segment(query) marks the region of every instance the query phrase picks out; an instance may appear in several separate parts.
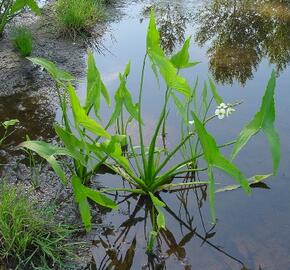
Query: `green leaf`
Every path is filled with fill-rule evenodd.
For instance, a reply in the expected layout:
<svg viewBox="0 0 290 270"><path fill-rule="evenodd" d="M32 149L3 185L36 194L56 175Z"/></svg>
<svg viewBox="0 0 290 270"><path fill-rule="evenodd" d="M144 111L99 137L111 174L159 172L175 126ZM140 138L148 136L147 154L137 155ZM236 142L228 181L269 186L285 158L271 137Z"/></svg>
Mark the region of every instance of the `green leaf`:
<svg viewBox="0 0 290 270"><path fill-rule="evenodd" d="M12 6L10 10L10 13L11 15L14 14L22 9L26 6L27 6L37 15L41 15L41 11L37 4L35 0L16 0Z"/></svg>
<svg viewBox="0 0 290 270"><path fill-rule="evenodd" d="M149 192L150 197L154 206L157 207L164 207L166 206L164 202L158 199L153 193Z"/></svg>
<svg viewBox="0 0 290 270"><path fill-rule="evenodd" d="M157 219L157 225L159 229L165 229L166 227L165 216L161 209L162 208L166 206L165 203L158 199L153 193L149 192L149 195L154 206L158 212Z"/></svg>
<svg viewBox="0 0 290 270"><path fill-rule="evenodd" d="M8 127L16 125L18 122L19 124L19 120L17 119L12 119L10 120L4 121L2 124L5 129L9 128Z"/></svg>
<svg viewBox="0 0 290 270"><path fill-rule="evenodd" d="M209 185L208 183L209 191L209 199L210 211L212 219L215 223L216 219L215 201L215 181L214 176L213 174L211 165L209 165L208 172L208 179Z"/></svg>
<svg viewBox="0 0 290 270"><path fill-rule="evenodd" d="M80 125L87 129L96 135L102 137L109 138L111 137L109 133L99 124L93 119L91 118L87 115L85 110L81 107L80 102L75 92L75 90L71 84L69 83L67 90L68 90L70 96L71 104L72 109L75 121L77 125Z"/></svg>
<svg viewBox="0 0 290 270"><path fill-rule="evenodd" d="M31 61L31 62L44 68L54 80L59 81L71 81L75 79L72 75L65 71L60 69L52 62L44 58L36 58L28 57L27 59Z"/></svg>
<svg viewBox="0 0 290 270"><path fill-rule="evenodd" d="M129 114L130 114L132 118L138 121L138 106L133 103L132 97L129 91L126 86L126 79L129 74L130 70L130 63L128 63L126 67L125 71L123 75L121 74L119 75L120 83L120 84L117 91L116 92L114 97L115 101L115 108L110 120L110 125L114 123L120 115L123 107L124 106Z"/></svg>
<svg viewBox="0 0 290 270"><path fill-rule="evenodd" d="M247 180L242 173L234 164L229 161L221 154L219 149L214 139L207 131L204 126L196 116L193 112L192 112L194 120L197 133L204 152L205 159L209 166L212 166L220 169L232 177L236 181L241 185L246 193L250 193L251 189L250 188Z"/></svg>
<svg viewBox="0 0 290 270"><path fill-rule="evenodd" d="M176 95L174 93L170 94L172 95L174 102L178 110L181 115L183 120L186 125L188 124L188 119L186 110L186 106L180 102Z"/></svg>
<svg viewBox="0 0 290 270"><path fill-rule="evenodd" d="M87 231L91 230L92 226L91 224L91 220L90 207L87 198L89 198L98 204L111 209L115 209L117 206L115 202L108 198L108 197L97 191L89 188L83 185L81 180L78 176L73 176L71 180L72 180L72 184L74 192L75 199L79 206L80 213L81 215L82 221Z"/></svg>
<svg viewBox="0 0 290 270"><path fill-rule="evenodd" d="M166 225L165 216L163 212L159 209L158 211L157 220L157 225L159 229L166 229Z"/></svg>
<svg viewBox="0 0 290 270"><path fill-rule="evenodd" d="M112 200L103 194L97 191L87 187L83 186L85 195L96 203L100 205L111 209L115 209L117 208L117 204Z"/></svg>
<svg viewBox="0 0 290 270"><path fill-rule="evenodd" d="M214 139L207 131L204 126L196 116L192 111L192 113L194 120L196 131L198 135L204 154L204 158L208 165L209 187L210 185L210 205L212 217L213 221L215 221L214 199L214 178L212 172L213 167L217 168L223 171L229 175L243 188L246 193L250 193L251 189L247 180L240 170L232 163L225 158L220 152Z"/></svg>
<svg viewBox="0 0 290 270"><path fill-rule="evenodd" d="M250 186L254 184L258 184L258 183L262 182L271 176L272 176L272 174L268 174L266 175L256 175L248 179ZM229 185L222 188L217 189L215 192L218 193L220 192L231 191L241 188L241 185L235 184L237 185Z"/></svg>
<svg viewBox="0 0 290 270"><path fill-rule="evenodd" d="M133 118L138 121L138 106L133 103L132 98L130 92L126 89L128 88L125 88L124 95L124 103L126 108L128 112L132 117Z"/></svg>
<svg viewBox="0 0 290 270"><path fill-rule="evenodd" d="M219 104L223 103L223 100L221 96L219 96L217 89L214 82L210 77L209 79L210 89L211 89L214 99L217 105L221 105Z"/></svg>
<svg viewBox="0 0 290 270"><path fill-rule="evenodd" d="M64 184L68 183L67 182L65 174L61 167L55 158L55 156L61 155L65 155L69 156L74 157L74 154L64 148L60 148L44 142L40 141L25 141L18 146L21 148L25 148L35 152L49 163L54 170L55 172L60 178L63 183Z"/></svg>
<svg viewBox="0 0 290 270"><path fill-rule="evenodd" d="M35 0L27 0L27 6L37 15L41 15L41 11Z"/></svg>
<svg viewBox="0 0 290 270"><path fill-rule="evenodd" d="M270 148L272 156L273 166L273 173L276 174L279 166L281 153L281 149L279 136L274 126L275 118L275 103L274 96L275 92L276 80L274 71L273 70L265 92L260 109L256 114L252 120L243 128L232 151L231 158L234 159L241 150L247 143L250 139L250 138L256 134L262 129L266 135Z"/></svg>
<svg viewBox="0 0 290 270"><path fill-rule="evenodd" d="M164 53L160 46L160 35L157 29L157 28L154 16L154 11L155 10L151 9L149 25L147 33L147 51L149 54L154 51L154 52L163 56L164 56Z"/></svg>
<svg viewBox="0 0 290 270"><path fill-rule="evenodd" d="M81 180L77 176L73 176L72 179L71 178L74 193L75 199L79 207L80 215L81 213L81 218L86 230L89 231L90 231L92 227L91 220L90 207L86 196L84 192L83 187Z"/></svg>
<svg viewBox="0 0 290 270"><path fill-rule="evenodd" d="M88 58L87 63L88 61L87 86L87 95L85 105L85 110L88 112L93 106L96 114L97 116L100 108L101 96L102 95L103 95L108 105L110 105L110 97L108 92L103 82L102 82L100 74L96 66L94 57L92 52L90 50L88 53Z"/></svg>
<svg viewBox="0 0 290 270"><path fill-rule="evenodd" d="M153 8L151 12L149 25L147 33L147 53L149 56L151 62L152 68L157 78L158 78L157 73L157 68L165 81L168 87L176 90L181 93L187 97L190 97L191 89L186 81L183 77L177 75L177 70L174 66L165 56L163 51L160 46L160 36L156 26Z"/></svg>
<svg viewBox="0 0 290 270"><path fill-rule="evenodd" d="M205 81L202 93L203 105L204 110L206 113L208 105L207 98L207 85Z"/></svg>
<svg viewBox="0 0 290 270"><path fill-rule="evenodd" d="M154 51L151 51L149 55L150 58L153 64L157 66L159 71L166 83L168 87L174 89L182 94L186 97L188 98L190 97L191 89L186 80L182 77L178 75L177 74L177 70L173 65L167 58L162 55L159 54Z"/></svg>
<svg viewBox="0 0 290 270"><path fill-rule="evenodd" d="M201 62L189 62L189 58L190 58L189 54L189 50L191 38L190 36L185 42L183 46L179 52L172 56L171 61L170 59L171 63L175 66L175 68L179 69L192 67L196 65Z"/></svg>
<svg viewBox="0 0 290 270"><path fill-rule="evenodd" d="M57 124L56 125L55 123L54 128L57 134L64 144L66 148L71 152L69 153L73 153L74 158L78 161L81 162L82 165L86 166L86 163L84 154L82 152L85 148L86 150L86 143L82 141L81 141L72 134L61 127Z"/></svg>
<svg viewBox="0 0 290 270"><path fill-rule="evenodd" d="M130 60L126 66L124 74L125 77L128 77L129 73L130 75L131 67L131 63Z"/></svg>
<svg viewBox="0 0 290 270"><path fill-rule="evenodd" d="M100 151L104 152L109 156L115 160L116 160L118 164L122 166L126 171L131 172L131 171L128 159L123 155L123 153L120 141L119 142L119 137L112 137L111 140L106 141L98 145L96 145L99 149Z"/></svg>

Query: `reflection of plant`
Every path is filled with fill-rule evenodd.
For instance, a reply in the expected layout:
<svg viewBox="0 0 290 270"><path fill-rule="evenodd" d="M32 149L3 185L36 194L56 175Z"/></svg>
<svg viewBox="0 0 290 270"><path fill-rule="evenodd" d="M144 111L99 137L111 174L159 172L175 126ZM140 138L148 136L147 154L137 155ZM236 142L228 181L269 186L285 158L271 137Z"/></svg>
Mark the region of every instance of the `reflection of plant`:
<svg viewBox="0 0 290 270"><path fill-rule="evenodd" d="M201 245L207 245L211 248L243 266L243 262L233 256L222 248L212 243L212 239L215 235L215 225L206 228L203 219L203 215L201 207L201 202L206 200L205 185L196 188L171 190L169 196L176 202L173 208L166 206L165 210L168 217L172 220L158 235L155 233L150 233L150 221L152 221L152 208L154 207L151 202L144 197L140 197L136 202L134 197L125 201L128 203L128 217L126 214L118 227L110 228L104 228L102 233L93 242L92 252L96 269L130 269L134 267L139 269L141 264L144 269L166 269L170 262L166 262L172 259L185 265L189 264L187 251L192 249L186 246L193 240L200 241ZM144 241L150 246L146 248L155 251L147 254L147 260L139 256L139 250L144 248ZM197 209L200 214L193 213L192 210L194 203L194 196L196 196ZM198 221L196 220L199 215L203 226L202 231L197 227ZM156 243L156 249L152 244L152 237ZM121 195L118 204L125 200ZM192 180L191 178L185 181Z"/></svg>
<svg viewBox="0 0 290 270"><path fill-rule="evenodd" d="M73 119L72 124L64 98L60 93L60 101L63 114L63 125L55 125L56 132L63 144L63 148L38 141L27 141L21 144L22 147L36 152L49 162L64 184L68 183L67 178L56 156L67 156L72 162L64 162L71 174L71 180L76 200L86 229L91 229L91 221L89 200L110 208L115 208L117 204L103 193L115 191L126 192L147 196L154 206L151 213L152 221L153 239L156 231L166 228L164 210L168 206L158 197L161 191L176 188L191 187L202 184L208 185L208 196L212 218L215 223L215 200L216 184L214 174L214 169L219 169L231 177L247 193L251 192L250 183L239 169L221 153L221 148L235 143L232 160L246 144L250 138L262 129L267 136L272 153L274 173L277 171L280 157L280 149L279 138L274 128L275 112L274 102L275 76L273 72L267 86L260 110L249 124L244 128L236 141L219 146L212 135L206 130L206 124L217 116L206 117L214 100L217 106L222 106L223 100L219 95L213 81L209 81L212 97L209 103L206 83L202 92L203 106L197 106L197 81L192 89L184 78L179 75L179 69L193 67L196 62L190 62L188 50L190 39L187 39L180 51L170 58L166 57L160 45L160 38L152 11L150 19L147 37L147 49L142 68L138 103L135 105L126 84L130 69L130 64L126 67L125 72L119 76L120 85L115 94L115 107L108 124L104 127L94 119L100 119L100 102L102 95L108 104L110 99L90 52L88 58L87 95L84 106L80 101L73 86L67 81L72 78L47 60L35 58L30 60L43 66L59 84L64 87L69 96ZM162 108L148 145L146 145L143 131L146 126L142 112L143 89L145 77L146 58L149 58L152 69L157 79L162 76L166 86ZM159 149L158 144L158 138L166 128L166 120L168 115L169 102L173 99L181 116L183 126L180 141L171 149ZM120 188L104 188L100 190L96 190L89 187L90 181L95 175L103 164L121 176L128 185ZM107 129L119 119L124 119L124 113L129 114L129 119L137 121L138 129L138 138L132 138L127 134L111 135ZM172 182L189 173L195 174L201 171L207 172L207 181ZM206 167L198 167L200 158L204 159ZM133 144L134 140L138 140L137 147ZM180 150L184 158L180 160ZM170 164L174 159L175 165Z"/></svg>
<svg viewBox="0 0 290 270"><path fill-rule="evenodd" d="M205 45L206 42L212 41L208 50L209 58L209 65L215 79L224 83L232 83L234 79L244 84L246 80L252 77L254 71L258 66L263 57L267 57L271 63L277 66L278 71L284 69L288 64L290 60L290 46L289 42L290 28L290 1L285 1L281 2L255 0L247 1L237 1L233 0L221 1L214 0L212 1L206 1L206 5L200 10L197 16L197 20L199 27L195 39L201 45Z"/></svg>
<svg viewBox="0 0 290 270"><path fill-rule="evenodd" d="M3 34L4 28L9 21L10 21L16 16L26 7L30 8L36 15L40 15L40 10L35 0L0 0L0 38L1 38Z"/></svg>

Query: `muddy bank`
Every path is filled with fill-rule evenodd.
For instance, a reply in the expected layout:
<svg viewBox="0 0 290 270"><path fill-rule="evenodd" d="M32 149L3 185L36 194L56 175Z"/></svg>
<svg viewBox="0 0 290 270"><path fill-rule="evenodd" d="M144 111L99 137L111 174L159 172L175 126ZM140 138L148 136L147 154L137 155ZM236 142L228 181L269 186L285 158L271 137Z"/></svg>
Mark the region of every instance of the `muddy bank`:
<svg viewBox="0 0 290 270"><path fill-rule="evenodd" d="M27 26L33 34L34 46L32 56L46 58L55 63L61 68L71 73L78 79L85 75L86 65L86 52L89 44L103 49L99 42L108 25L104 23L97 24L89 39L81 39L73 40L63 37L59 30L55 20L53 3L49 1L43 8L41 17L36 17L28 11L18 17L7 27L4 37L0 41L0 122L10 119L19 119L20 124L16 126L13 135L7 139L0 149L0 178L16 185L20 185L26 190L32 190L32 194L39 202L44 204L48 203L56 207L59 220L82 227L78 211L75 206L74 200L70 186L64 187L46 162L36 158L36 168L31 168L26 153L14 149L20 142L24 141L27 135L32 139L39 139L57 144L53 127L58 107L58 102L54 83L47 74L38 67L31 64L29 60L20 57L9 41L9 30L16 25ZM85 248L80 248L80 260L76 264L76 269L90 269L91 253ZM94 223L102 227L102 220L103 210L95 207L93 211ZM92 236L83 234L79 236L77 241L90 240ZM116 13L116 6L113 5L110 14ZM0 137L3 131L0 126Z"/></svg>

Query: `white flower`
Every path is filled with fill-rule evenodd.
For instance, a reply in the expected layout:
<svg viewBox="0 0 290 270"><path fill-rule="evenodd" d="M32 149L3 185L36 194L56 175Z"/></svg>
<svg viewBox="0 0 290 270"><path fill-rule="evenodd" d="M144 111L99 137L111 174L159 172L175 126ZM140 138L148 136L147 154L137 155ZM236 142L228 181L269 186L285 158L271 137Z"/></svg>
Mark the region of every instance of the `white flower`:
<svg viewBox="0 0 290 270"><path fill-rule="evenodd" d="M193 125L194 124L194 120L190 120L192 121L188 121L189 126L190 125Z"/></svg>
<svg viewBox="0 0 290 270"><path fill-rule="evenodd" d="M224 103L222 103L216 108L221 109L227 109L228 106Z"/></svg>
<svg viewBox="0 0 290 270"><path fill-rule="evenodd" d="M218 108L215 110L215 114L219 119L223 119L225 117L226 111L224 108Z"/></svg>
<svg viewBox="0 0 290 270"><path fill-rule="evenodd" d="M223 103L220 103L220 104L215 111L215 115L218 116L219 119L223 119L226 115L227 118L231 113L235 111L235 109L234 109L232 104L228 103L227 104Z"/></svg>

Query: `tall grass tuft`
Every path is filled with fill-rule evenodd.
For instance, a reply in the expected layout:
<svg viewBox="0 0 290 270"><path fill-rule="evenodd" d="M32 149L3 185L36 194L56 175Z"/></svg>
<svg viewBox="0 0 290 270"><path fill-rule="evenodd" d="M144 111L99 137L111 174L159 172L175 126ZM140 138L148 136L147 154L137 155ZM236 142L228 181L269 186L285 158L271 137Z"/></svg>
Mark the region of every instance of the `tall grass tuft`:
<svg viewBox="0 0 290 270"><path fill-rule="evenodd" d="M104 8L102 0L59 0L56 5L56 11L57 19L63 31L74 37L79 34L84 33L89 33L91 29L92 29L96 22L104 18L105 14Z"/></svg>
<svg viewBox="0 0 290 270"><path fill-rule="evenodd" d="M31 201L28 195L24 193L19 187L13 187L5 183L0 183L0 265L4 265L13 269L53 269L67 269L65 261L72 256L73 246L67 242L73 231L68 226L57 223L53 217L53 210L46 208L41 208Z"/></svg>
<svg viewBox="0 0 290 270"><path fill-rule="evenodd" d="M11 31L10 36L11 40L13 45L21 55L21 56L26 57L31 55L33 47L32 33L31 32L28 28L24 27L20 26L22 27L16 27Z"/></svg>

